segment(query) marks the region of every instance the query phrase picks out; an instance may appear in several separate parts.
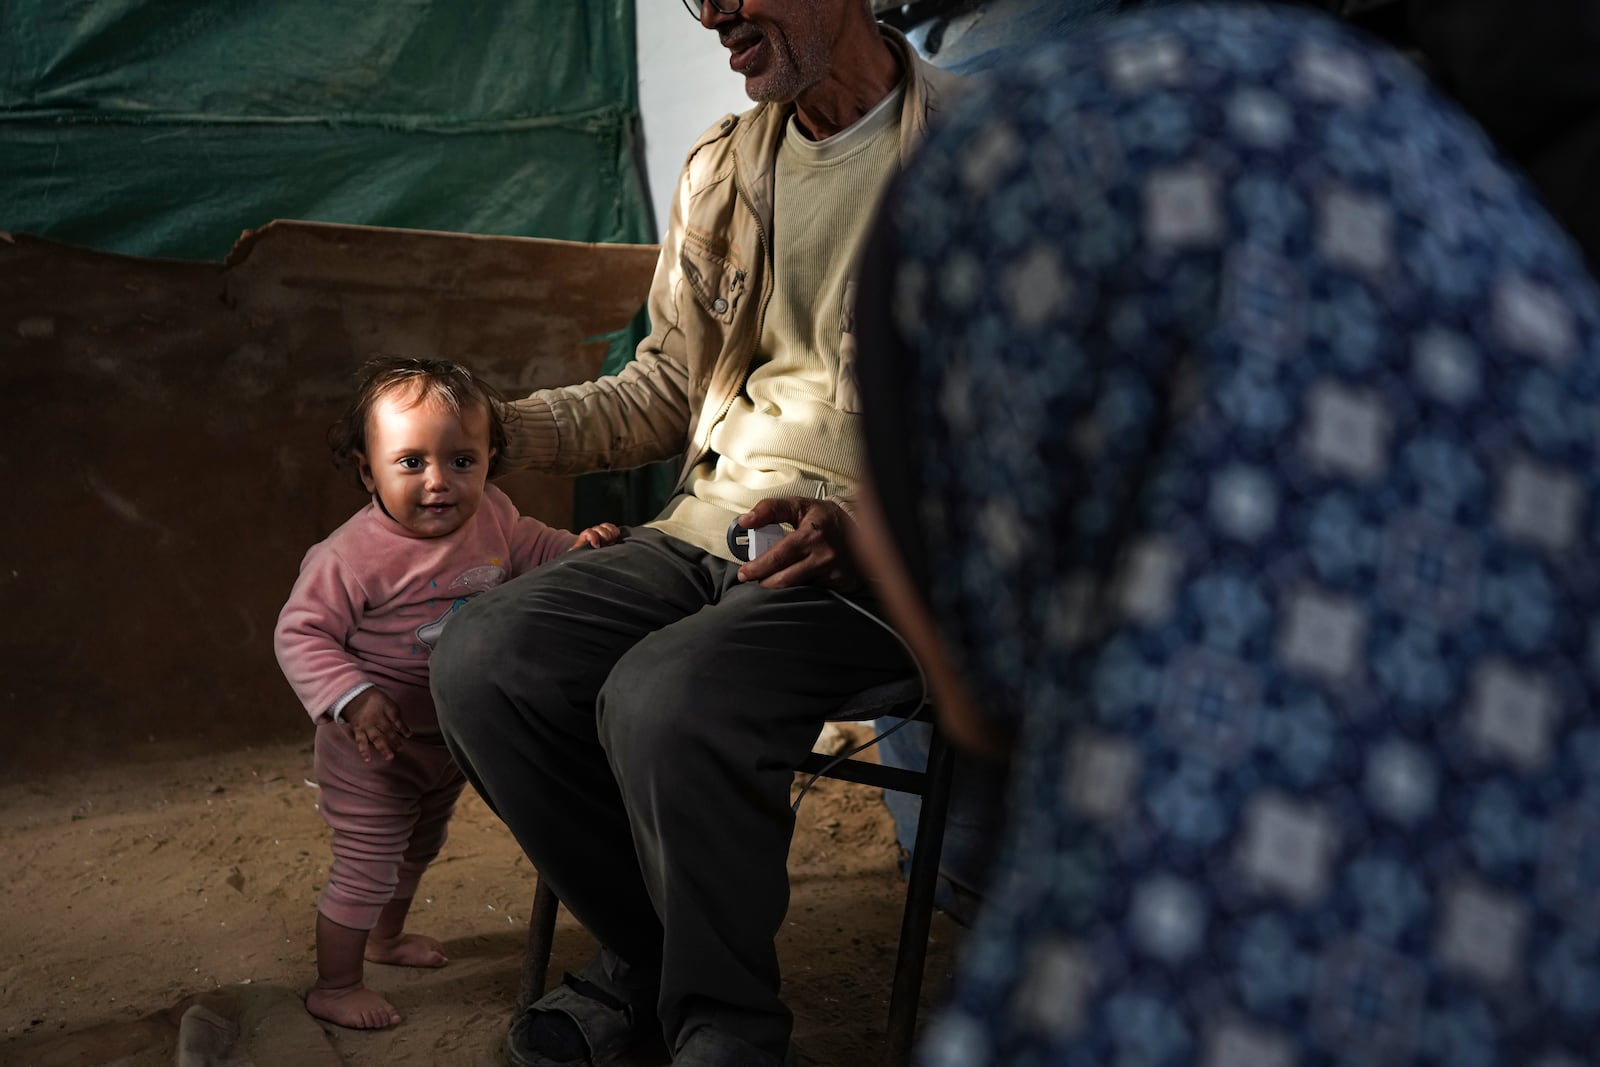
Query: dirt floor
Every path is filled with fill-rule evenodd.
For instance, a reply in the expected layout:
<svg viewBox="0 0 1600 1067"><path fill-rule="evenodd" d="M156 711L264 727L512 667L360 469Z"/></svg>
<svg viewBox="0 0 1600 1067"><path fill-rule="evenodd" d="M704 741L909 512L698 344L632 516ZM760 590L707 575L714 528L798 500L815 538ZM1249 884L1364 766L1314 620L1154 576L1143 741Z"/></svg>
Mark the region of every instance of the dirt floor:
<svg viewBox="0 0 1600 1067"><path fill-rule="evenodd" d="M181 1015L198 1004L181 1033L191 1042L204 1019L240 1034L234 1052L261 1067L310 1064L395 1067L500 1064L503 1033L514 1007L534 877L503 826L469 790L459 807L446 848L423 882L411 927L443 940L452 963L437 972L369 965L368 982L395 1002L406 1022L387 1032L353 1032L315 1023L299 1003L312 975L313 901L329 864L326 831L316 811L308 741L12 779L0 786L0 885L0 1065L170 1065L176 1061ZM884 1020L903 897L892 823L876 790L824 780L805 798L790 861L794 895L780 946L797 1045L817 1064L853 1067L881 1062ZM924 995L926 1009L945 989L958 926L937 915ZM551 973L578 967L593 943L563 910L558 927Z"/></svg>

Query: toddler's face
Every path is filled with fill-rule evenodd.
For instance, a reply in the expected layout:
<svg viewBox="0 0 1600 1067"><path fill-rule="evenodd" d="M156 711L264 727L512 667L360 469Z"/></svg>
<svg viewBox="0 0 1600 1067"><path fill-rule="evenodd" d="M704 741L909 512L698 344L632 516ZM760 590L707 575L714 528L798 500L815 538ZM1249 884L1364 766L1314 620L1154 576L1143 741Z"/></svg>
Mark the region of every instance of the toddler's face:
<svg viewBox="0 0 1600 1067"><path fill-rule="evenodd" d="M488 412L480 405L464 408L458 417L439 401L402 394L384 396L374 405L366 429L367 452L357 454L361 477L368 490L377 494L390 516L407 529L421 537L440 537L455 531L471 518L481 502L491 457Z"/></svg>

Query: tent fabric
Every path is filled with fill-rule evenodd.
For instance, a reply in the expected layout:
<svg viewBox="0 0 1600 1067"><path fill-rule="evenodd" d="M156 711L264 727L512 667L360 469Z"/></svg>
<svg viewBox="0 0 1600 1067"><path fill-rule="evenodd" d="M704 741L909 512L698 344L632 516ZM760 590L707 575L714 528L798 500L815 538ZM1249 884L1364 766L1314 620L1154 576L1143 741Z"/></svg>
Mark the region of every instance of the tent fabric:
<svg viewBox="0 0 1600 1067"><path fill-rule="evenodd" d="M627 191L631 148L620 117L602 125L461 134L431 134L366 126L252 125L236 123L0 121L6 151L0 157L0 185L6 190L4 227L127 254L189 259L220 259L243 230L280 218L614 243L646 243L647 229L634 217L643 198Z"/></svg>
<svg viewBox="0 0 1600 1067"><path fill-rule="evenodd" d="M241 231L277 217L591 241L642 243L654 239L640 173L633 0L506 0L476 4L414 0L288 0L222 5L166 0L11 0L0 58L0 186L6 204L0 226L130 254L198 259L220 259Z"/></svg>

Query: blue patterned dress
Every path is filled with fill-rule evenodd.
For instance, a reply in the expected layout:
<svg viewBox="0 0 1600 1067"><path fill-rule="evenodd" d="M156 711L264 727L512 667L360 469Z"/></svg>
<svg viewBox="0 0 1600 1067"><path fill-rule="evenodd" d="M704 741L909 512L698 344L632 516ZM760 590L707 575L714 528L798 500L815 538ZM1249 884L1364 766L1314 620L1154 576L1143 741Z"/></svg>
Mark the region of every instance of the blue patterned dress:
<svg viewBox="0 0 1600 1067"><path fill-rule="evenodd" d="M888 326L906 351L894 398L868 395L869 411L900 407L915 439L904 468L875 450L878 479L913 486L933 609L973 689L1017 721L1014 810L991 899L965 947L952 1003L930 1028L920 1056L927 1067L1318 1067L1331 1064L1556 1067L1600 1061L1600 541L1600 301L1576 251L1480 134L1407 64L1328 20L1270 9L1178 7L1115 20L1017 65L960 105L909 170L882 230Z"/></svg>

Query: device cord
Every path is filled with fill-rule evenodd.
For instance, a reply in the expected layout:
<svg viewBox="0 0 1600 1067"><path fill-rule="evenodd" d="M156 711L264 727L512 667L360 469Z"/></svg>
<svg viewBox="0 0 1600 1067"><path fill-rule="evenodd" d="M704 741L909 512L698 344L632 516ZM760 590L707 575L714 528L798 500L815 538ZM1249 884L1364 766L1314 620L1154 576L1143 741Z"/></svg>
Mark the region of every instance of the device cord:
<svg viewBox="0 0 1600 1067"><path fill-rule="evenodd" d="M809 776L792 803L792 812L797 813L802 801L819 778L846 760L877 744L913 721L926 720L930 697L926 674L917 657L901 635L884 620L866 608L833 590L828 590L836 599L868 618L888 632L900 646L916 671L920 694L916 707L889 728L838 754L820 769Z"/></svg>

